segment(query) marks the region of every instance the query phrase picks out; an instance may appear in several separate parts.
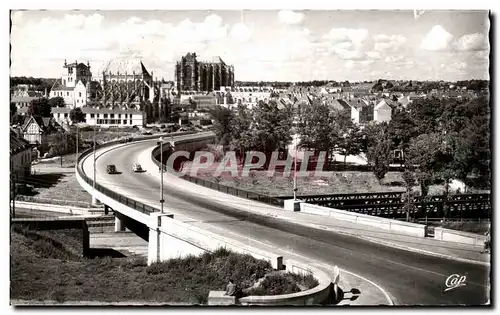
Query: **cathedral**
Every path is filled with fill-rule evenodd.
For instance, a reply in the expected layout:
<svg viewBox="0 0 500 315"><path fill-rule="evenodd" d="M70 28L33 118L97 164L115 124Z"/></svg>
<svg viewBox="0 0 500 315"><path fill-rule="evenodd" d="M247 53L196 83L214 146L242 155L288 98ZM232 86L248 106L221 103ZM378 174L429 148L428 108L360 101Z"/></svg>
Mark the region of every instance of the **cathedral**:
<svg viewBox="0 0 500 315"><path fill-rule="evenodd" d="M234 87L234 66L226 64L220 57L202 58L197 59L196 53L188 53L187 55L182 57L180 61L176 63L175 72L175 81L176 89L179 94L183 94L183 92L189 92L193 91L204 92L218 91L222 87Z"/></svg>
<svg viewBox="0 0 500 315"><path fill-rule="evenodd" d="M153 79L153 73L148 71L140 59L132 59L128 60L113 60L105 63L99 77L99 82L102 89L98 96L98 101L106 106L111 106L136 107L147 100L153 102L154 98L158 96L157 86Z"/></svg>

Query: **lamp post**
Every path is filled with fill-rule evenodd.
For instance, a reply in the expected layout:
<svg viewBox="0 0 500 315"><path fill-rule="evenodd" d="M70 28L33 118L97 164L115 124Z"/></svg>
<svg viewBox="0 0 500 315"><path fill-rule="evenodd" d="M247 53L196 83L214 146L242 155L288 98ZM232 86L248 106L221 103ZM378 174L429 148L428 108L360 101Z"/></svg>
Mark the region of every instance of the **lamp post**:
<svg viewBox="0 0 500 315"><path fill-rule="evenodd" d="M297 153L298 149L297 145L298 131L297 125L298 123L298 119L299 113L298 115L299 110L297 106L297 110L295 120L295 129L294 127L295 133L294 137L295 135L294 144L295 142L294 148L295 152L294 156L294 168L293 187L293 198L294 202L296 200L297 188L297 179L296 175L297 169Z"/></svg>
<svg viewBox="0 0 500 315"><path fill-rule="evenodd" d="M95 196L95 192L96 176L96 164L95 166L96 160L96 121L94 121L93 140L93 187L94 193L92 197L92 204L95 205L97 204L97 200Z"/></svg>
<svg viewBox="0 0 500 315"><path fill-rule="evenodd" d="M160 151L160 173L161 177L160 190L160 202L161 212L163 215L164 211L164 205L163 184L163 166L164 168L163 161L163 137L160 137L159 139Z"/></svg>
<svg viewBox="0 0 500 315"><path fill-rule="evenodd" d="M294 163L294 168L293 187L293 199L296 200L297 184L297 179L296 175L297 169L297 134L295 134L295 144L294 148L295 152Z"/></svg>
<svg viewBox="0 0 500 315"><path fill-rule="evenodd" d="M76 126L76 153L75 164L75 168L78 164L78 153L79 147L78 149L79 143L79 139L78 141L79 136L78 123Z"/></svg>

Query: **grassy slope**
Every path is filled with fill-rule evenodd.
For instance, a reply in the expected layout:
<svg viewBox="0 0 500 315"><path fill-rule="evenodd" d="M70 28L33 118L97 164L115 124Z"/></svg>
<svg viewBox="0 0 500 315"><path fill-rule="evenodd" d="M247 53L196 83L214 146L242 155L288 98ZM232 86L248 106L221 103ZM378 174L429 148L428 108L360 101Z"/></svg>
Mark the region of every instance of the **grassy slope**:
<svg viewBox="0 0 500 315"><path fill-rule="evenodd" d="M233 278L242 288L250 287L257 280L272 271L269 263L255 259L249 255L244 256L220 250L212 254L207 253L199 257L189 257L185 259L175 259L147 267L144 259L118 258L105 258L89 259L78 257L65 250L51 245L61 237L56 237L54 241L49 242L13 232L11 239L11 298L27 300L55 300L61 302L67 300L86 300L114 302L119 301L181 302L197 304L206 302L210 290L224 290L229 278ZM282 286L273 286L273 293L286 293L295 286L290 283L290 276L287 281L278 281ZM301 280L300 285L305 284L312 285L316 283Z"/></svg>

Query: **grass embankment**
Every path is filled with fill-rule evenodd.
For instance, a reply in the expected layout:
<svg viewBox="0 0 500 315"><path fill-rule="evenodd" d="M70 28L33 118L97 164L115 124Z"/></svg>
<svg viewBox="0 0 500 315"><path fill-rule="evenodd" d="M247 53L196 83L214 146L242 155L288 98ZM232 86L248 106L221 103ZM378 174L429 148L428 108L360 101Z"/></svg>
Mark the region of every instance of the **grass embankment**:
<svg viewBox="0 0 500 315"><path fill-rule="evenodd" d="M81 187L77 181L74 171L69 173L70 167L66 170L57 168L58 164L55 165L33 166L35 173L26 182L34 186L35 190L33 194L27 195L20 194L16 196L16 200L32 202L36 202L70 206L77 207L89 207L92 199L91 195Z"/></svg>
<svg viewBox="0 0 500 315"><path fill-rule="evenodd" d="M16 199L22 201L46 203L79 207L89 207L92 199L91 195L80 186L73 171L76 161L76 153L62 155L62 164L59 158L52 161L32 165L33 175L25 182L35 186L35 192L31 195L27 195L19 194ZM140 134L137 129L130 128L125 130L119 129L113 129L96 131L96 140L100 143ZM93 142L93 131L79 131L83 141L89 142Z"/></svg>
<svg viewBox="0 0 500 315"><path fill-rule="evenodd" d="M312 174L309 176L298 176L297 181L298 195L344 194L361 193L392 192L405 192L405 186L401 172L389 171L383 180L379 182L371 171L326 171L320 176ZM277 171L270 177L267 171L257 170L251 170L247 176L242 177L241 165L238 166L238 176L233 176L229 171L223 172L218 176L214 176L219 164L216 161L210 168L197 170L197 177L227 186L262 194L273 197L278 196L292 196L294 186L292 172L286 177L282 172ZM429 188L429 194L436 195L444 193L444 184L439 185L431 185ZM483 185L487 187L476 188L469 185L469 193L489 193L488 185ZM188 161L183 164L183 171L192 176L195 174L191 174L191 166L192 162ZM412 188L416 192L420 192L420 187L416 185Z"/></svg>
<svg viewBox="0 0 500 315"><path fill-rule="evenodd" d="M11 232L11 299L34 300L77 301L98 301L109 302L132 301L157 302L178 302L194 304L205 304L210 290L224 290L230 277L242 288L249 288L260 283L248 292L255 294L282 294L295 292L315 286L317 282L310 276L305 277L287 274L276 274L268 262L256 259L248 255L241 255L221 249L213 253L206 253L198 257L191 256L184 259L174 259L148 266L144 258L112 258L108 257L91 259L81 257L69 250L67 239L71 239L71 234L48 237L46 233L17 231Z"/></svg>

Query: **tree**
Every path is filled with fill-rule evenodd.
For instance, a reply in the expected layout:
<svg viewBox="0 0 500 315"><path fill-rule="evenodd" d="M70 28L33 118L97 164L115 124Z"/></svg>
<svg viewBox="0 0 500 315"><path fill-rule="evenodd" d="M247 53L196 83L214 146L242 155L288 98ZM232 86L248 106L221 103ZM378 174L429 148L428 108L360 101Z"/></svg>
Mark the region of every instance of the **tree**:
<svg viewBox="0 0 500 315"><path fill-rule="evenodd" d="M13 118L17 113L17 107L15 103L11 102L10 103L10 119L12 123Z"/></svg>
<svg viewBox="0 0 500 315"><path fill-rule="evenodd" d="M48 102L51 108L52 107L58 107L62 108L66 106L65 103L64 98L59 96L58 97L54 97L49 99Z"/></svg>
<svg viewBox="0 0 500 315"><path fill-rule="evenodd" d="M409 164L416 166L418 171L417 176L420 182L422 196L426 196L429 182L437 178L445 180L445 181L450 179L450 166L453 161L453 152L449 149L450 145L449 141L446 141L445 136L439 133L433 133L429 134L424 134L411 141L408 151L407 157Z"/></svg>
<svg viewBox="0 0 500 315"><path fill-rule="evenodd" d="M330 152L334 147L337 135L334 129L334 118L328 106L316 100L310 105L303 105L298 108L299 115L298 133L300 136L300 142L298 146L319 152L323 151L327 152L326 161L327 164L329 161Z"/></svg>
<svg viewBox="0 0 500 315"><path fill-rule="evenodd" d="M389 137L392 141L394 147L406 151L409 145L411 139L417 136L416 131L416 125L411 118L409 113L405 110L395 110L392 116L392 118L388 125L388 129Z"/></svg>
<svg viewBox="0 0 500 315"><path fill-rule="evenodd" d="M445 107L444 103L445 101L440 99L434 98L421 98L414 101L408 105L407 109L410 114L410 118L415 125L415 134L418 135L440 131L442 125L442 121L441 117Z"/></svg>
<svg viewBox="0 0 500 315"><path fill-rule="evenodd" d="M373 172L380 184L387 173L389 171L391 151L391 143L389 139L383 133L381 138L377 139L374 145L368 148L367 157L368 161L371 166Z"/></svg>
<svg viewBox="0 0 500 315"><path fill-rule="evenodd" d="M406 169L403 173L402 177L404 181L406 190L405 194L403 196L403 200L404 204L403 208L406 213L406 221L409 221L409 216L415 209L414 210L413 200L412 189L415 184L415 176L413 172L412 172L408 169Z"/></svg>
<svg viewBox="0 0 500 315"><path fill-rule="evenodd" d="M232 113L234 112L229 109L221 106L217 106L210 110L210 114L215 121L214 128L215 133L217 137L218 141L221 145L227 145L231 142L232 132L232 127L231 123L234 118Z"/></svg>
<svg viewBox="0 0 500 315"><path fill-rule="evenodd" d="M275 101L266 102L260 101L254 110L254 121L253 128L255 149L259 150L270 157L273 151L281 150L285 150L292 139L293 124L294 114L292 106L284 106L281 109ZM266 158L266 162L270 161Z"/></svg>
<svg viewBox="0 0 500 315"><path fill-rule="evenodd" d="M28 111L28 115L29 114L33 116L50 117L51 117L51 107L46 98L38 98L40 99L35 99L31 101Z"/></svg>
<svg viewBox="0 0 500 315"><path fill-rule="evenodd" d="M334 119L335 125L334 130L334 134L331 135L332 139L336 140L336 146L340 151L341 154L344 155L344 168L346 165L346 159L348 155L356 155L361 153L363 148L363 134L358 125L353 123L348 112L342 111L344 112L336 112L334 115Z"/></svg>
<svg viewBox="0 0 500 315"><path fill-rule="evenodd" d="M238 104L236 111L232 117L231 124L231 136L230 147L238 152L238 155L241 161L243 161L245 157L245 152L251 150L255 149L255 136L253 130L254 120L250 111L246 106L242 104Z"/></svg>
<svg viewBox="0 0 500 315"><path fill-rule="evenodd" d="M74 124L86 121L85 116L80 107L79 107L72 109L70 112L70 118L73 124Z"/></svg>

